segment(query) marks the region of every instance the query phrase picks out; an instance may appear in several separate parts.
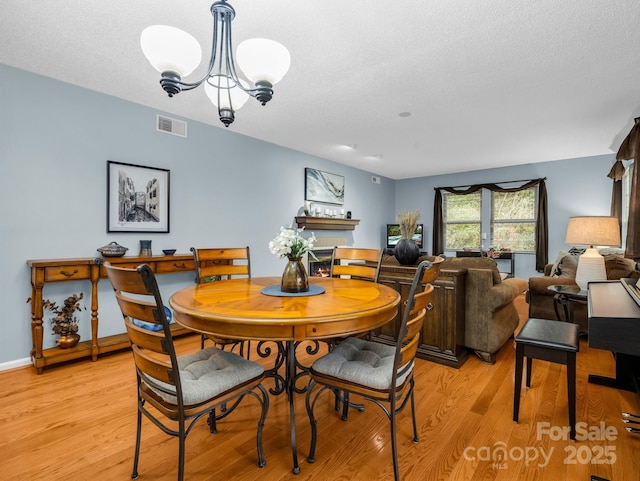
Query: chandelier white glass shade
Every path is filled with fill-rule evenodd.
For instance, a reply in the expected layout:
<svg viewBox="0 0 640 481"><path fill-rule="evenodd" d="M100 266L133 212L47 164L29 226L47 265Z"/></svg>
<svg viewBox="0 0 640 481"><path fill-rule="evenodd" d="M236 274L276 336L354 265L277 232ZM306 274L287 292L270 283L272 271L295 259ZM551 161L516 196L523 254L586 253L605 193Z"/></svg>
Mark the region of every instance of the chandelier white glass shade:
<svg viewBox="0 0 640 481"><path fill-rule="evenodd" d="M218 108L220 120L228 127L234 120L234 112L242 106L250 96L255 97L263 106L273 97L273 85L280 81L288 71L290 64L290 54L284 46L272 40L256 38L246 40L239 45L237 50L238 64L245 76L254 84L252 88L249 83L238 77L232 49L231 23L235 16L234 8L224 0L220 0L211 5L211 13L213 17L213 32L211 54L206 75L198 81L190 83L182 80L196 69L202 58L202 51L196 39L189 34L177 28L163 25L148 26L143 32L140 41L143 52L153 67L161 73L160 84L171 98L182 91L194 89L204 83L207 95Z"/></svg>
<svg viewBox="0 0 640 481"><path fill-rule="evenodd" d="M231 82L226 82L227 86L223 88L219 88L215 87L209 83L205 81L204 86L205 93L213 104L220 109L237 110L243 106L250 97L246 91L228 84ZM240 82L244 87L248 87L248 83L240 79ZM225 83L225 79L221 80Z"/></svg>
<svg viewBox="0 0 640 481"><path fill-rule="evenodd" d="M604 258L593 246L621 246L619 221L616 217L594 216L579 216L569 218L565 243L572 245L590 245L579 258L576 274L576 283L582 290L586 290L590 281L607 280Z"/></svg>

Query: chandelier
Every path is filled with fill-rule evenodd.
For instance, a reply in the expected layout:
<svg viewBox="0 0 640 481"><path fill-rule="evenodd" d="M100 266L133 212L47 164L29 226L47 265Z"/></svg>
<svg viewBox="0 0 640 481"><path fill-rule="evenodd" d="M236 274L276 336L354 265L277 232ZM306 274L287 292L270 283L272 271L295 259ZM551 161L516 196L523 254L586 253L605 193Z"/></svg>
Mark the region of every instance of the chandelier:
<svg viewBox="0 0 640 481"><path fill-rule="evenodd" d="M153 67L161 73L160 84L170 97L184 91L193 89L203 84L205 92L213 104L217 107L220 120L227 128L234 120L234 114L252 95L264 106L273 97L273 86L284 77L290 67L290 54L284 46L272 40L257 38L245 40L238 45L237 52L238 64L245 76L253 85L238 76L232 48L232 36L231 23L235 16L235 9L224 0L220 0L211 5L211 13L213 17L213 33L211 55L207 72L201 80L191 83L181 80L196 69L202 58L202 51L199 43L193 36L175 27L160 25L149 26L142 33L140 42L143 52Z"/></svg>

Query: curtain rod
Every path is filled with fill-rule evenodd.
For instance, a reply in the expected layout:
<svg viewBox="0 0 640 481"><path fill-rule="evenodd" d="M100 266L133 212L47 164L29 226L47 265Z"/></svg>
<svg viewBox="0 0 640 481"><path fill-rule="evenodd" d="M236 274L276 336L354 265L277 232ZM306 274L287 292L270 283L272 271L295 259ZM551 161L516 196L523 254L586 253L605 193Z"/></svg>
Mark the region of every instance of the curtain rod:
<svg viewBox="0 0 640 481"><path fill-rule="evenodd" d="M493 183L497 185L499 184L512 183L529 182L537 180L545 180L548 178L544 177L543 178L531 179L518 180L508 181L495 182ZM436 187L433 189L457 188L466 187L470 187L474 185L479 185L477 184L467 184L465 185L454 186L444 187ZM490 182L485 182L483 183L479 183L482 184L490 184Z"/></svg>

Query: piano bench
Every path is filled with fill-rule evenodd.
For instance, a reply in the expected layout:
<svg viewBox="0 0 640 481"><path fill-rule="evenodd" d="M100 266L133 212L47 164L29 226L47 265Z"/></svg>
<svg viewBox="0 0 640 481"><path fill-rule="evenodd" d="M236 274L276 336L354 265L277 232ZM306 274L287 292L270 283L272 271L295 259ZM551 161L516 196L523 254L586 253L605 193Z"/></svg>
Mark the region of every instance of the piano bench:
<svg viewBox="0 0 640 481"><path fill-rule="evenodd" d="M515 338L516 352L514 396L513 418L514 422L518 422L524 356L527 360L526 387L531 387L532 359L537 359L567 365L568 408L569 414L570 438L575 441L576 409L575 405L576 393L576 354L579 350L579 324L544 319L530 318L525 323L523 327Z"/></svg>

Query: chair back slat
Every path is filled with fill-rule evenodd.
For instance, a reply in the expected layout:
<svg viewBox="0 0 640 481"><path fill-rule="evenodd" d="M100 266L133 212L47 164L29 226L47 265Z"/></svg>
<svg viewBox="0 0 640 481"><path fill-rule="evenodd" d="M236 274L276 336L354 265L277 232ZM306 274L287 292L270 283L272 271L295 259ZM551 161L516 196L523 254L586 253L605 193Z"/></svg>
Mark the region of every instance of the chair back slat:
<svg viewBox="0 0 640 481"><path fill-rule="evenodd" d="M222 280L228 280L232 278L232 276L249 276L248 265L237 265L217 263L218 264L202 265L201 263L199 270L199 278L201 283L205 277L218 277Z"/></svg>
<svg viewBox="0 0 640 481"><path fill-rule="evenodd" d="M230 279L234 276L244 276L251 277L250 255L249 246L240 248L190 248L193 253L196 272L196 283L205 282L207 278L216 278L216 280L226 280Z"/></svg>
<svg viewBox="0 0 640 481"><path fill-rule="evenodd" d="M134 344L132 348L135 364L137 369L149 377L175 386L175 380L171 363L166 360L167 356L164 359L152 356L149 351L146 351L140 348L140 346Z"/></svg>
<svg viewBox="0 0 640 481"><path fill-rule="evenodd" d="M126 292L131 294L142 295L151 295L148 290L147 286L142 281L141 283L140 274L134 269L129 269L113 267L108 262L104 262L104 266L113 287L118 286L118 291Z"/></svg>
<svg viewBox="0 0 640 481"><path fill-rule="evenodd" d="M400 357L399 368L406 366L412 361L413 361L416 355L419 343L420 335L416 334L405 344L401 348L400 353ZM420 321L420 326L422 323Z"/></svg>
<svg viewBox="0 0 640 481"><path fill-rule="evenodd" d="M414 305L409 314L409 318L406 323L404 336L403 336L400 349L401 353L400 366L404 366L415 358L418 346L423 323L426 316L426 309L434 289L433 285L426 285L423 292L416 294L414 298Z"/></svg>
<svg viewBox="0 0 640 481"><path fill-rule="evenodd" d="M351 247L335 247L332 254L331 267L331 277L335 277L348 276L355 279L362 279L376 282L378 278L382 253L380 249L355 248Z"/></svg>
<svg viewBox="0 0 640 481"><path fill-rule="evenodd" d="M139 299L134 299L124 296L119 292L115 294L117 302L123 315L132 319L136 319L157 324L162 324L156 320L155 313L156 309L155 304Z"/></svg>
<svg viewBox="0 0 640 481"><path fill-rule="evenodd" d="M143 349L166 355L168 355L166 344L166 339L164 333L161 331L152 331L137 326L132 323L131 319L125 317L125 325L132 345L136 345Z"/></svg>
<svg viewBox="0 0 640 481"><path fill-rule="evenodd" d="M377 273L375 268L363 265L364 264L351 264L349 265L334 265L332 272L332 277L348 276L352 278L364 279L374 281L377 277Z"/></svg>
<svg viewBox="0 0 640 481"><path fill-rule="evenodd" d="M406 324L406 330L402 342L405 343L417 333L421 333L422 323L425 315L422 311L426 311L427 305L434 289L432 285L427 285L424 291L416 296L415 307L410 311L410 316Z"/></svg>

